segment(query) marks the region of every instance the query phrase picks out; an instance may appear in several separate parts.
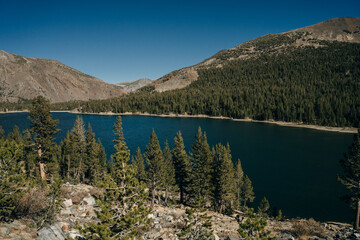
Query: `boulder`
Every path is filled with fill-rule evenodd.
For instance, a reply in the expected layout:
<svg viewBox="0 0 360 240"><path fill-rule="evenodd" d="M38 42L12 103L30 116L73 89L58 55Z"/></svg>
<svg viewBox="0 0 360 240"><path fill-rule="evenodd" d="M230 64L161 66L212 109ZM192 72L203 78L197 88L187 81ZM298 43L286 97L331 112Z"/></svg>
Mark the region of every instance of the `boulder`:
<svg viewBox="0 0 360 240"><path fill-rule="evenodd" d="M295 240L295 239L292 235L288 234L285 234L277 238L275 239L277 240Z"/></svg>
<svg viewBox="0 0 360 240"><path fill-rule="evenodd" d="M10 234L10 229L6 227L0 227L0 236L6 236Z"/></svg>
<svg viewBox="0 0 360 240"><path fill-rule="evenodd" d="M45 227L44 227L37 232L37 240L65 240L66 238L62 230L58 224L53 224L53 225Z"/></svg>
<svg viewBox="0 0 360 240"><path fill-rule="evenodd" d="M62 207L67 208L71 207L73 204L72 199L65 199L62 203Z"/></svg>
<svg viewBox="0 0 360 240"><path fill-rule="evenodd" d="M88 196L84 198L83 201L84 205L90 206L94 206L96 203L95 199L93 198L95 197L89 196Z"/></svg>

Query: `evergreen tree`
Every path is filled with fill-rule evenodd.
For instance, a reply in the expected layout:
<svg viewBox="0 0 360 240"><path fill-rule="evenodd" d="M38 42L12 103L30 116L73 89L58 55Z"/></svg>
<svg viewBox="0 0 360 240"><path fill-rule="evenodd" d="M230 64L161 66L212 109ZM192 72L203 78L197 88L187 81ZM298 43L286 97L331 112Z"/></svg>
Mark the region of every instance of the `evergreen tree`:
<svg viewBox="0 0 360 240"><path fill-rule="evenodd" d="M215 172L214 176L215 178L214 204L214 205L221 214L225 208L232 208L233 203L235 199L235 195L234 194L235 190L234 169L231 157L229 143L226 147L221 144L217 144L215 150L214 160Z"/></svg>
<svg viewBox="0 0 360 240"><path fill-rule="evenodd" d="M89 180L90 182L94 183L99 175L103 168L103 166L98 158L98 153L99 149L97 143L96 144L95 134L92 130L90 123L89 122L88 127L86 134L86 149L85 153L86 159L85 166L86 164L86 176Z"/></svg>
<svg viewBox="0 0 360 240"><path fill-rule="evenodd" d="M180 203L184 203L185 198L184 198L187 193L187 189L189 185L189 177L191 169L189 158L185 150L185 148L182 136L180 130L175 137L174 140L174 147L172 151L173 163L174 163L175 171L176 182L179 188L180 192Z"/></svg>
<svg viewBox="0 0 360 240"><path fill-rule="evenodd" d="M0 221L7 220L13 216L15 209L15 205L17 201L22 195L25 192L20 190L25 184L25 180L26 176L21 169L20 161L22 160L23 154L23 148L22 143L17 143L13 140L9 139L1 143L0 148Z"/></svg>
<svg viewBox="0 0 360 240"><path fill-rule="evenodd" d="M146 182L146 177L147 179L145 168L144 159L139 146L136 151L136 155L133 157L132 162L133 166L136 168L137 172L136 176L140 183L140 181Z"/></svg>
<svg viewBox="0 0 360 240"><path fill-rule="evenodd" d="M164 171L163 185L165 189L165 204L167 205L168 198L169 194L174 188L176 184L175 173L175 169L172 157L171 149L170 148L167 139L165 142L164 150L163 148L164 162L164 168L163 173Z"/></svg>
<svg viewBox="0 0 360 240"><path fill-rule="evenodd" d="M103 171L101 172L106 171L107 165L107 158L106 154L105 149L100 140L100 138L98 138L97 143L97 147L98 151L97 149L98 154L97 157L99 161L102 170Z"/></svg>
<svg viewBox="0 0 360 240"><path fill-rule="evenodd" d="M236 191L236 205L237 209L240 209L242 200L241 195L241 191L243 183L244 172L243 172L240 159L238 159L235 165L235 173Z"/></svg>
<svg viewBox="0 0 360 240"><path fill-rule="evenodd" d="M212 178L213 170L212 165L213 161L209 145L208 145L207 141L206 132L202 133L201 129L202 128L198 127L198 131L195 137L195 141L192 146L192 153L191 164L192 168L190 186L191 192L197 196L193 196L195 201L199 201L204 203L211 198L212 192L213 191Z"/></svg>
<svg viewBox="0 0 360 240"><path fill-rule="evenodd" d="M253 190L252 183L248 176L246 175L244 175L243 180L241 192L241 197L243 201L243 206L246 207L247 203L249 203L253 202L254 198L255 198Z"/></svg>
<svg viewBox="0 0 360 240"><path fill-rule="evenodd" d="M108 240L113 239L139 239L142 233L147 230L150 221L147 217L151 210L145 206L146 201L148 196L145 187L145 183L139 183L135 176L136 170L129 163L130 152L127 147L125 141L118 139L116 146L115 144L116 153L112 156L113 164L113 172L110 174L105 174L102 178L102 180L98 182L99 186L105 190L104 195L100 197L97 201L102 210L96 213L101 222L97 224L89 223L83 230L84 235L88 239ZM121 126L121 118L118 126ZM116 133L122 135L120 131Z"/></svg>
<svg viewBox="0 0 360 240"><path fill-rule="evenodd" d="M5 139L5 132L2 126L0 126L0 142L4 141Z"/></svg>
<svg viewBox="0 0 360 240"><path fill-rule="evenodd" d="M121 116L118 116L115 123L113 127L113 131L116 136L114 140L115 143L119 143L120 141L124 141L124 136L122 126L122 120Z"/></svg>
<svg viewBox="0 0 360 240"><path fill-rule="evenodd" d="M344 176L338 176L338 180L351 192L347 199L350 199L350 203L356 210L354 225L354 229L359 229L360 207L360 130L358 130L358 133L354 135L353 141L349 149L347 154L344 154L344 159L341 160L340 163L344 171Z"/></svg>
<svg viewBox="0 0 360 240"><path fill-rule="evenodd" d="M35 177L39 175L38 169L36 166L36 159L37 155L35 151L34 150L34 142L32 141L30 132L27 128L23 133L23 151L25 166L26 173L28 177Z"/></svg>
<svg viewBox="0 0 360 240"><path fill-rule="evenodd" d="M85 131L84 124L83 120L81 116L77 116L73 127L70 133L70 140L72 148L71 149L71 161L70 165L71 165L70 169L71 175L74 180L78 182L84 180L85 172L85 167L86 167L84 162L85 156L85 150L86 145L85 140Z"/></svg>
<svg viewBox="0 0 360 240"><path fill-rule="evenodd" d="M245 214L246 218L245 219L237 217L237 219L239 223L239 227L238 231L242 238L247 239L263 239L261 240L274 239L270 237L270 232L266 230L265 229L267 225L267 223L266 219L260 216L259 218L256 214L255 214L253 209L248 209Z"/></svg>
<svg viewBox="0 0 360 240"><path fill-rule="evenodd" d="M61 149L61 155L60 172L62 177L67 179L67 181L70 181L71 173L71 163L72 145L70 136L70 132L68 131L67 130L66 136L60 145Z"/></svg>
<svg viewBox="0 0 360 240"><path fill-rule="evenodd" d="M149 143L146 147L145 152L145 157L148 168L147 175L148 173L148 179L149 189L151 193L151 206L153 209L156 192L162 184L164 175L164 163L163 154L157 137L153 128L149 141Z"/></svg>
<svg viewBox="0 0 360 240"><path fill-rule="evenodd" d="M52 151L55 145L54 141L55 139L54 135L59 131L56 127L58 120L53 120L50 111L50 104L48 100L41 96L39 96L33 99L29 114L29 118L31 122L31 126L30 131L32 133L33 139L36 145L36 150L38 154L37 158L37 162L39 166L39 170L42 181L46 179L46 165L54 160L52 155Z"/></svg>
<svg viewBox="0 0 360 240"><path fill-rule="evenodd" d="M19 131L19 128L16 124L13 129L13 131L8 134L7 139L12 140L13 140L17 143L22 143L22 139L23 140L21 135Z"/></svg>
<svg viewBox="0 0 360 240"><path fill-rule="evenodd" d="M269 202L266 198L265 196L260 203L257 210L258 214L259 214L264 217L268 217L270 212L270 206Z"/></svg>

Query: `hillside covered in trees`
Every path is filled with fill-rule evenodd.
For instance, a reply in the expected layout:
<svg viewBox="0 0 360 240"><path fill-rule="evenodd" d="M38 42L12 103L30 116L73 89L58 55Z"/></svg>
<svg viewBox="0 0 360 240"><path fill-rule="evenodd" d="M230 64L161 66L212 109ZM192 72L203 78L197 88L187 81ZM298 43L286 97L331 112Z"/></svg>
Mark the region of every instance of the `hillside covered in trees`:
<svg viewBox="0 0 360 240"><path fill-rule="evenodd" d="M134 112L144 112L156 114L204 114L214 116L225 116L235 118L249 118L259 120L274 120L330 126L359 126L360 112L360 44L322 41L320 47L308 46L298 48L288 47L286 51L276 52L272 54L268 53L244 60L235 60L227 62L221 67L212 67L199 70L199 79L185 88L163 92L155 92L153 86L144 87L140 91L118 98L75 103L59 104L54 107L58 109L67 110L78 108L83 112L95 113L111 111L115 113Z"/></svg>

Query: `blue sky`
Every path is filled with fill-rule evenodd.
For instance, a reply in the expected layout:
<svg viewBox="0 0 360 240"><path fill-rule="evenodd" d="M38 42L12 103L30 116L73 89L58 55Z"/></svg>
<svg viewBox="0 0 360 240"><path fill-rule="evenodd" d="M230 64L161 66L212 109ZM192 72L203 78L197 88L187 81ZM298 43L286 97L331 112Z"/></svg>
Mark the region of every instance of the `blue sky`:
<svg viewBox="0 0 360 240"><path fill-rule="evenodd" d="M171 71L197 63L223 49L230 48L252 39L271 33L278 33L314 24L331 18L347 16L360 17L360 0L324 1L247 1L237 0L200 1L174 0L160 1L156 0L140 1L103 1L29 0L24 1L12 0L0 0L0 49L8 52L30 57L49 58L56 59L67 65L111 83L134 80L145 77L156 79Z"/></svg>

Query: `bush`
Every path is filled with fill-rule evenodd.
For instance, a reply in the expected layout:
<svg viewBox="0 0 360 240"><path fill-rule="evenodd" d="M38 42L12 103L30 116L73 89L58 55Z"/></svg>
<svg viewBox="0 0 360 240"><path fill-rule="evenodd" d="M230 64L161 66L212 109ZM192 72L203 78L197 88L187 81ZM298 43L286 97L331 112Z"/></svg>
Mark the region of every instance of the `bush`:
<svg viewBox="0 0 360 240"><path fill-rule="evenodd" d="M324 227L318 222L317 223L314 219L310 218L309 220L303 220L293 221L293 232L296 237L300 239L306 239L311 236L316 236L322 238L326 236L326 231Z"/></svg>

